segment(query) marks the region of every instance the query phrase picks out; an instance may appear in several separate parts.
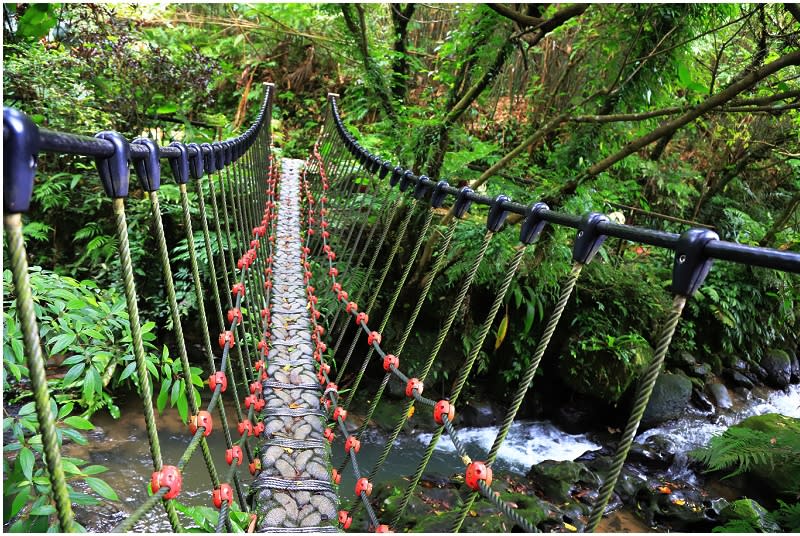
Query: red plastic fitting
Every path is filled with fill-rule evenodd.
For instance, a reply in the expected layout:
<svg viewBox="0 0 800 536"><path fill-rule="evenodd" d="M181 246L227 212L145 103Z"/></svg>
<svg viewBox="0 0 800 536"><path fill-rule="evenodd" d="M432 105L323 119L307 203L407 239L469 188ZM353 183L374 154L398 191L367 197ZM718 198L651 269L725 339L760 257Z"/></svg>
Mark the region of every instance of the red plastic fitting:
<svg viewBox="0 0 800 536"><path fill-rule="evenodd" d="M369 334L368 339L368 346L372 346L375 341L378 345L380 345L382 338L380 333L376 331L373 331Z"/></svg>
<svg viewBox="0 0 800 536"><path fill-rule="evenodd" d="M261 470L261 461L258 457L255 460L248 465L249 470L251 474L251 475L255 475L257 472Z"/></svg>
<svg viewBox="0 0 800 536"><path fill-rule="evenodd" d="M261 315L262 319L266 319L268 323L271 319L271 314L268 308L263 308L261 311Z"/></svg>
<svg viewBox="0 0 800 536"><path fill-rule="evenodd" d="M259 360L254 363L254 368L257 372L258 371L262 368L265 368L265 364L264 360Z"/></svg>
<svg viewBox="0 0 800 536"><path fill-rule="evenodd" d="M481 479L485 481L487 486L490 486L492 481L492 471L491 467L486 466L484 462L480 461L473 461L467 468L465 478L465 483L473 490L479 490L479 485L478 483Z"/></svg>
<svg viewBox="0 0 800 536"><path fill-rule="evenodd" d="M338 520L340 525L345 529L349 529L352 523L352 518L347 511L341 509L338 513Z"/></svg>
<svg viewBox="0 0 800 536"><path fill-rule="evenodd" d="M375 531L377 533L394 533L394 531L387 525L383 524L376 526Z"/></svg>
<svg viewBox="0 0 800 536"><path fill-rule="evenodd" d="M264 288L266 289L270 289L274 286L273 285L271 280L266 280L264 284Z"/></svg>
<svg viewBox="0 0 800 536"><path fill-rule="evenodd" d="M368 324L369 320L369 318L367 314L363 312L359 312L355 319L355 324L360 327L362 323L364 324Z"/></svg>
<svg viewBox="0 0 800 536"><path fill-rule="evenodd" d="M337 406L334 411L332 418L334 422L337 422L340 416L343 422L347 419L348 412L340 406Z"/></svg>
<svg viewBox="0 0 800 536"><path fill-rule="evenodd" d="M339 271L338 270L336 267L331 267L328 273L329 275L334 277L339 275Z"/></svg>
<svg viewBox="0 0 800 536"><path fill-rule="evenodd" d="M213 426L212 415L207 411L203 410L198 412L199 413L190 417L189 428L191 434L195 434L198 428L203 427L204 429L203 435L206 437L211 434Z"/></svg>
<svg viewBox="0 0 800 536"><path fill-rule="evenodd" d="M346 440L344 445L346 453L349 453L351 449L354 449L357 454L360 450L360 441L356 437L351 435Z"/></svg>
<svg viewBox="0 0 800 536"><path fill-rule="evenodd" d="M224 500L229 504L231 504L233 500L233 493L232 489L230 485L226 483L222 483L219 487L214 489L212 496L213 503L216 508L221 508Z"/></svg>
<svg viewBox="0 0 800 536"><path fill-rule="evenodd" d="M232 465L235 458L237 461L237 465L241 465L243 461L243 457L241 447L236 445L231 448L226 449L226 461L228 465Z"/></svg>
<svg viewBox="0 0 800 536"><path fill-rule="evenodd" d="M424 385L419 379L415 378L411 378L408 382L406 388L405 393L407 397L413 397L413 391L416 389L419 395L421 395L423 391Z"/></svg>
<svg viewBox="0 0 800 536"><path fill-rule="evenodd" d="M393 365L395 369L399 369L399 358L392 354L387 354L384 358L383 362L383 366L384 370L388 372L391 370L391 366Z"/></svg>
<svg viewBox="0 0 800 536"><path fill-rule="evenodd" d="M357 312L358 311L358 307L357 303L351 301L347 304L345 309L347 313Z"/></svg>
<svg viewBox="0 0 800 536"><path fill-rule="evenodd" d="M328 231L323 231L322 235L324 239L326 239L330 237L330 235Z"/></svg>
<svg viewBox="0 0 800 536"><path fill-rule="evenodd" d="M251 405L255 405L256 401L257 401L257 397L254 393L250 395L246 396L244 400L244 405L246 409L249 409Z"/></svg>
<svg viewBox="0 0 800 536"><path fill-rule="evenodd" d="M232 293L234 297L235 297L240 294L243 296L245 295L245 288L243 283L239 282L239 283L234 284L232 288Z"/></svg>
<svg viewBox="0 0 800 536"><path fill-rule="evenodd" d="M244 435L253 436L253 428L252 424L249 420L245 420L238 423L238 432L240 435Z"/></svg>
<svg viewBox="0 0 800 536"><path fill-rule="evenodd" d="M220 333L218 341L220 348L224 350L226 342L230 348L235 347L235 337L232 331L225 331Z"/></svg>
<svg viewBox="0 0 800 536"><path fill-rule="evenodd" d="M347 292L343 290L339 290L338 292L337 290L337 300L341 302L343 302L347 301L348 297L349 296Z"/></svg>
<svg viewBox="0 0 800 536"><path fill-rule="evenodd" d="M338 471L337 469L332 469L332 479L335 484L340 484L341 480L341 475Z"/></svg>
<svg viewBox="0 0 800 536"><path fill-rule="evenodd" d="M260 421L256 423L256 424L253 428L253 434L254 436L258 437L263 433L265 429L265 425L263 421Z"/></svg>
<svg viewBox="0 0 800 536"><path fill-rule="evenodd" d="M335 435L333 431L329 428L325 428L324 433L324 437L331 443L335 440Z"/></svg>
<svg viewBox="0 0 800 536"><path fill-rule="evenodd" d="M258 249L260 246L259 240L255 239L253 240L251 240L250 245L251 248Z"/></svg>
<svg viewBox="0 0 800 536"><path fill-rule="evenodd" d="M259 352L266 349L267 348L267 344L266 340L260 340L257 344L257 349Z"/></svg>
<svg viewBox="0 0 800 536"><path fill-rule="evenodd" d="M320 371L322 371L326 374L330 374L330 370L331 368L329 364L325 363L324 363L320 365Z"/></svg>
<svg viewBox="0 0 800 536"><path fill-rule="evenodd" d="M251 394L255 395L256 394L261 393L263 389L261 382L255 381L251 383L249 387Z"/></svg>
<svg viewBox="0 0 800 536"><path fill-rule="evenodd" d="M256 398L256 400L254 406L255 411L259 412L262 411L266 404L266 401L262 398ZM252 395L250 396L254 396L256 395Z"/></svg>
<svg viewBox="0 0 800 536"><path fill-rule="evenodd" d="M324 353L327 349L327 345L323 342L322 341L318 341L317 344L317 348L320 352Z"/></svg>
<svg viewBox="0 0 800 536"><path fill-rule="evenodd" d="M449 401L445 400L441 400L434 406L434 410L433 414L435 422L440 425L444 424L443 420L443 416L446 415L448 419L451 423L454 419L455 412L455 408Z"/></svg>
<svg viewBox="0 0 800 536"><path fill-rule="evenodd" d="M162 497L165 499L173 499L179 494L182 484L182 477L180 472L175 466L169 465L163 465L161 471L153 472L151 476L151 481L150 485L152 493L157 493L163 487L168 487L169 491Z"/></svg>
<svg viewBox="0 0 800 536"><path fill-rule="evenodd" d="M208 384L212 392L216 390L217 385L221 385L221 392L225 392L227 388L227 379L225 373L221 371L218 371L208 377Z"/></svg>
<svg viewBox="0 0 800 536"><path fill-rule="evenodd" d="M327 256L330 261L332 261L336 259L336 255L335 252L331 251L327 253Z"/></svg>
<svg viewBox="0 0 800 536"><path fill-rule="evenodd" d="M357 497L360 496L361 492L365 492L368 497L372 491L372 485L367 478L363 477L357 480L355 488L355 493Z"/></svg>
<svg viewBox="0 0 800 536"><path fill-rule="evenodd" d="M236 308L228 310L227 314L228 324L232 323L235 318L238 323L242 323L243 317L240 309Z"/></svg>

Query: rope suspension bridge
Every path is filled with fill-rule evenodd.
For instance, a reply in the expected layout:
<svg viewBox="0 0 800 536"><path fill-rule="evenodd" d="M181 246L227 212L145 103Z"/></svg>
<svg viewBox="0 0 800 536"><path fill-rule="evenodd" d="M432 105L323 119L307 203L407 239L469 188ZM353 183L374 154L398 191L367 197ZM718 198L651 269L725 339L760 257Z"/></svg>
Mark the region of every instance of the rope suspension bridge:
<svg viewBox="0 0 800 536"><path fill-rule="evenodd" d="M596 530L616 484L686 304L705 279L714 259L800 274L800 254L725 242L709 229L690 229L681 235L615 223L597 212L581 216L554 211L541 201L524 206L503 195L491 198L416 174L366 151L341 121L337 95L330 93L324 125L306 160L277 159L273 153L271 125L274 86L270 84L255 122L240 137L212 143L172 143L161 147L146 137L130 141L110 130L88 137L40 129L21 112L4 108L4 224L20 324L58 524L64 533L79 529L72 508L48 392L23 235L23 215L30 206L39 152L92 156L106 194L113 200L121 274L127 303L137 375L153 466L149 497L113 530L125 533L160 505L175 533L187 530L172 500L181 495L182 470L199 449L212 483L209 500L218 510L216 532L233 531L232 511L248 514L250 532L334 532L342 530L402 531L404 514L441 437L447 433L463 463L464 489L455 508L452 531L459 531L479 495L487 499L517 528L533 533L539 529L493 488L492 468L584 268L595 256L608 236L674 251L670 308L665 312L653 359L642 374L630 416L585 525L587 532ZM179 460L166 460L162 454L154 415L152 382L146 364L125 207L131 186L131 165L148 202L175 339L185 379L191 374L159 200L163 160L179 187L182 215L198 309L211 398L204 409L189 395L189 444ZM469 457L454 421L476 360L524 258L531 254L547 224L575 229L571 268L564 276L559 296L489 451L478 461ZM496 234L519 232L519 239L451 390L442 399L426 397L425 383ZM437 277L441 276L458 225L476 225L465 217L474 204L489 207L480 245L440 325L437 337L420 370L408 370L401 358ZM415 408L429 416L437 425L391 519L381 519L381 509L371 502L372 487ZM359 457L362 442L390 381L403 384L406 400L375 464L370 468ZM419 253L431 233L441 233L433 264L423 279L414 306L397 341L383 336ZM216 467L206 438L213 432L224 434L227 467ZM358 427L349 416L359 391L370 391L367 413ZM387 181L393 188L366 196L356 174ZM199 210L206 261L196 252L191 210ZM346 470L355 475L354 499L347 505L338 491ZM377 385L366 382L366 371L373 360L385 373ZM452 215L442 231L433 224L434 214L446 206ZM331 449L337 434L344 440L344 456L337 466ZM212 284L208 317L201 273L207 273ZM229 422L221 397L229 397L238 422ZM339 390L347 371L355 375L348 389ZM506 222L511 213L520 218L518 232ZM192 206L187 190L191 182L198 205ZM321 308L324 294L336 307ZM388 296L388 302L378 309L378 298ZM254 477L248 485L244 470Z"/></svg>

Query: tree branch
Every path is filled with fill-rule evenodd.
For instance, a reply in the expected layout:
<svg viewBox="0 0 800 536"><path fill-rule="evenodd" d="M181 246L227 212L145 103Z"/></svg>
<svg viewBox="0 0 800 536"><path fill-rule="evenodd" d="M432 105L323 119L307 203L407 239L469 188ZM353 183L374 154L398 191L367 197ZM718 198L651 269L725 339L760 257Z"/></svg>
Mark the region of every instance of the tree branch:
<svg viewBox="0 0 800 536"><path fill-rule="evenodd" d="M518 12L501 4L491 3L487 3L486 5L497 13L515 22L523 27L532 26L538 26L544 22L543 18L533 17Z"/></svg>

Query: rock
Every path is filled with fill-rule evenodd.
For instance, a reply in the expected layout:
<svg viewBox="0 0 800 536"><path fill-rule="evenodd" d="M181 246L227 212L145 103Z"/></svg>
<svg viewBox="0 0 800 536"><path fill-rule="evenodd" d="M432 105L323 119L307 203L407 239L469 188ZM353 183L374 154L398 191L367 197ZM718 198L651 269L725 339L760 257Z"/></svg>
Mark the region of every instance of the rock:
<svg viewBox="0 0 800 536"><path fill-rule="evenodd" d="M784 496L792 496L792 490L796 491L798 482L800 482L800 463L790 453L772 450L766 443L790 447L791 441L800 436L800 419L774 413L748 417L734 427L749 429L764 434L763 458L752 461L747 472L750 477L765 488L771 491L773 495Z"/></svg>
<svg viewBox="0 0 800 536"><path fill-rule="evenodd" d="M727 388L724 384L718 383L712 383L707 385L709 391L717 406L721 409L730 409L733 405Z"/></svg>
<svg viewBox="0 0 800 536"><path fill-rule="evenodd" d="M681 416L690 398L692 390L692 383L686 376L679 374L662 373L656 381L653 392L643 417L642 424L650 427L674 418Z"/></svg>
<svg viewBox="0 0 800 536"><path fill-rule="evenodd" d="M628 457L630 461L637 462L651 469L658 469L662 470L668 468L672 462L675 456L676 447L673 441L666 436L660 434L656 434L647 438L644 443L634 443L631 447Z"/></svg>
<svg viewBox="0 0 800 536"><path fill-rule="evenodd" d="M747 389L752 389L754 385L753 381L749 378L742 372L729 369L725 371L725 375L731 382L735 387L743 387Z"/></svg>
<svg viewBox="0 0 800 536"><path fill-rule="evenodd" d="M296 472L293 466L283 459L280 459L275 462L275 467L279 472L283 478L288 479L294 478L296 476Z"/></svg>
<svg viewBox="0 0 800 536"><path fill-rule="evenodd" d="M766 355L761 361L761 364L767 373L767 384L780 389L785 389L789 385L792 374L792 363L788 353L782 350L773 349L768 351Z"/></svg>
<svg viewBox="0 0 800 536"><path fill-rule="evenodd" d="M714 405L702 391L696 388L692 390L691 401L696 407L702 411L709 413L714 413L715 409Z"/></svg>
<svg viewBox="0 0 800 536"><path fill-rule="evenodd" d="M689 371L692 376L699 378L703 378L707 377L710 373L710 367L706 364L698 364L693 367Z"/></svg>
<svg viewBox="0 0 800 536"><path fill-rule="evenodd" d="M313 495L311 498L311 503L322 516L328 519L334 519L336 515L336 506L334 501L330 498L323 495Z"/></svg>
<svg viewBox="0 0 800 536"><path fill-rule="evenodd" d="M494 425L498 422L498 415L492 404L488 402L471 402L464 406L460 413L462 426L473 427L482 427Z"/></svg>
<svg viewBox="0 0 800 536"><path fill-rule="evenodd" d="M791 365L791 373L790 382L794 384L800 383L800 360L795 352L793 355L790 355Z"/></svg>
<svg viewBox="0 0 800 536"><path fill-rule="evenodd" d="M308 527L319 526L322 520L320 514L317 512L313 512L299 522L301 527Z"/></svg>
<svg viewBox="0 0 800 536"><path fill-rule="evenodd" d="M772 519L769 512L755 500L744 498L735 501L724 508L721 513L721 516L724 521L741 520L745 521L750 525L755 527L758 531L768 533L781 532L781 527L776 523Z"/></svg>
<svg viewBox="0 0 800 536"><path fill-rule="evenodd" d="M582 464L570 461L557 461L547 460L536 465L532 466L527 475L542 492L547 497L558 503L570 500L570 491L580 482L593 485L597 483L597 477Z"/></svg>
<svg viewBox="0 0 800 536"><path fill-rule="evenodd" d="M269 509L263 518L262 527L280 527L283 523L286 517L286 512L283 508L275 507L276 508Z"/></svg>
<svg viewBox="0 0 800 536"><path fill-rule="evenodd" d="M696 358L692 355L686 351L682 351L676 356L673 359L677 366L686 370L692 370L697 364Z"/></svg>

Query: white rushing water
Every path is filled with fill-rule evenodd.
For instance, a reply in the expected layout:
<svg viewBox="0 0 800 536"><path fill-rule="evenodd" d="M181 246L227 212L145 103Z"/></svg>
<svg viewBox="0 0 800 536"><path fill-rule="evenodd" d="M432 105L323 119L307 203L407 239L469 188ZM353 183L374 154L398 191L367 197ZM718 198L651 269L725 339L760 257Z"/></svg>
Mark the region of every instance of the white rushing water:
<svg viewBox="0 0 800 536"><path fill-rule="evenodd" d="M584 435L570 435L548 422L534 421L521 421L513 424L499 452L494 467L501 469L525 473L534 465L545 460L573 460L586 452L600 449L601 445L594 443ZM476 459L485 459L487 454L493 443L499 428L493 425L489 427L459 429L459 438L470 456ZM455 446L446 434L437 443L436 450L455 455ZM416 440L427 445L432 436L429 432L416 435Z"/></svg>
<svg viewBox="0 0 800 536"><path fill-rule="evenodd" d="M643 442L648 438L655 435L664 435L673 440L680 449L686 451L706 445L712 436L722 434L727 428L740 422L749 416L777 413L791 417L800 418L800 385L791 385L787 392L777 391L770 392L765 398L758 398L754 391L754 399L743 403L742 408L731 410L721 410L715 415L710 416L697 412L689 412L680 419L667 422L658 427L647 430L636 437L637 442Z"/></svg>

